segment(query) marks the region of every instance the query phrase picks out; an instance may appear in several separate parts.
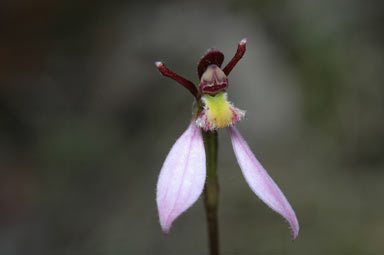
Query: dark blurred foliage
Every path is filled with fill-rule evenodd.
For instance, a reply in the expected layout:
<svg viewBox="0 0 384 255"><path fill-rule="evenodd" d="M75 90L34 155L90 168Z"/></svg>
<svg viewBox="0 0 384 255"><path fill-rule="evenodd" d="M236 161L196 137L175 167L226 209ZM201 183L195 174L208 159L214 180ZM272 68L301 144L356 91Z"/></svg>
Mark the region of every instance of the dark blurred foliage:
<svg viewBox="0 0 384 255"><path fill-rule="evenodd" d="M0 254L207 254L206 228L201 200L177 220L168 236L163 235L158 224L155 202L155 184L161 165L170 147L189 123L192 101L189 93L172 81L160 76L152 62L163 59L169 67L190 79L196 80L196 64L207 48L214 47L225 52L227 61L235 51L237 41L246 36L249 40L247 54L230 76L229 96L237 107L247 110L247 119L239 124L239 128L260 160L283 190L295 209L301 224L299 239L292 244L284 222L253 195L245 182L235 161L227 133L221 130L219 162L221 192L220 203L222 254L383 254L384 219L383 214L384 154L384 35L381 28L384 23L384 2L356 0L214 1L131 1L5 1L0 4Z"/></svg>

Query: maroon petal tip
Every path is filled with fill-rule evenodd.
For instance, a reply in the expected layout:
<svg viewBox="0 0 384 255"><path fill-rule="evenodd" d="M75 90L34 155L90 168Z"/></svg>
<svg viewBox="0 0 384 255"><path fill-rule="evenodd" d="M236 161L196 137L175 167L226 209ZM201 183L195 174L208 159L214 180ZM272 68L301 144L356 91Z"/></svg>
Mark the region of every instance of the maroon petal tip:
<svg viewBox="0 0 384 255"><path fill-rule="evenodd" d="M245 45L247 42L247 38L243 38L239 43L241 45Z"/></svg>
<svg viewBox="0 0 384 255"><path fill-rule="evenodd" d="M199 80L203 74L206 70L208 66L213 64L218 66L220 68L224 60L224 56L223 53L213 48L210 48L207 53L203 56L198 65L198 74Z"/></svg>

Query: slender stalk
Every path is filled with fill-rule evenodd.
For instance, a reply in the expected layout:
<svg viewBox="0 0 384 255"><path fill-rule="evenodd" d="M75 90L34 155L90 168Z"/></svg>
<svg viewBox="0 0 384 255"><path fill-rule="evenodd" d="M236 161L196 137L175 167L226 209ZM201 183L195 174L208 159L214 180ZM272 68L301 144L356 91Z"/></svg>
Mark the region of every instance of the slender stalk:
<svg viewBox="0 0 384 255"><path fill-rule="evenodd" d="M216 131L202 131L204 142L206 154L206 162L207 176L204 191L204 197L206 214L207 218L209 239L210 255L219 255L219 242L218 219L218 204L219 188L217 176L217 168L218 136Z"/></svg>

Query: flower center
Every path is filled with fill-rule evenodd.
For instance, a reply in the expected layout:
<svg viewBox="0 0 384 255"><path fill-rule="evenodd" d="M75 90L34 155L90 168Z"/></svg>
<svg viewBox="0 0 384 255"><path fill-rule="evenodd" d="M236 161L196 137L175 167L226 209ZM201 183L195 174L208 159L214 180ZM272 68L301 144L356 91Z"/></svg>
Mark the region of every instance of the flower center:
<svg viewBox="0 0 384 255"><path fill-rule="evenodd" d="M227 77L223 71L216 65L210 65L203 74L200 81L199 87L201 92L204 94L214 95L221 91L225 90L228 86L228 81Z"/></svg>

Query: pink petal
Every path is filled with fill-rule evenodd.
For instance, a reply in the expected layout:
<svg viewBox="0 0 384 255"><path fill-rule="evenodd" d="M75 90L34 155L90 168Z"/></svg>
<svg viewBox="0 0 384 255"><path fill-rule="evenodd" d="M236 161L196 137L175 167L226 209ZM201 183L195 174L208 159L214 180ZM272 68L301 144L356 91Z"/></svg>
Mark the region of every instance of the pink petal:
<svg viewBox="0 0 384 255"><path fill-rule="evenodd" d="M188 128L176 142L171 149L165 161L161 170L157 185L157 204L161 227L164 232L168 233L173 221L196 201L202 193L206 176L206 169L205 152L201 129L192 121Z"/></svg>
<svg viewBox="0 0 384 255"><path fill-rule="evenodd" d="M293 238L295 240L299 231L298 221L294 212L291 206L282 192L263 167L256 158L243 138L235 127L231 126L229 127L232 143L235 154L246 181L255 194L270 207L285 218L289 223Z"/></svg>

